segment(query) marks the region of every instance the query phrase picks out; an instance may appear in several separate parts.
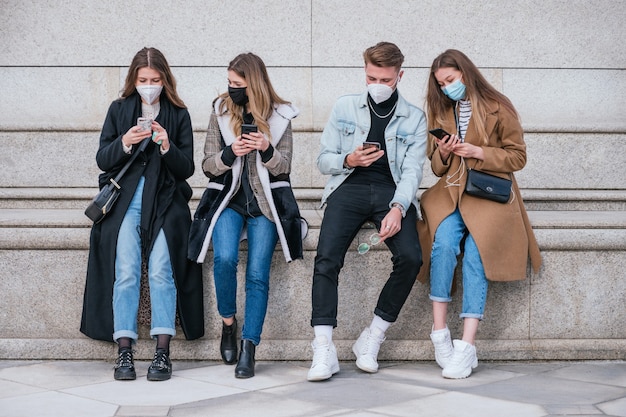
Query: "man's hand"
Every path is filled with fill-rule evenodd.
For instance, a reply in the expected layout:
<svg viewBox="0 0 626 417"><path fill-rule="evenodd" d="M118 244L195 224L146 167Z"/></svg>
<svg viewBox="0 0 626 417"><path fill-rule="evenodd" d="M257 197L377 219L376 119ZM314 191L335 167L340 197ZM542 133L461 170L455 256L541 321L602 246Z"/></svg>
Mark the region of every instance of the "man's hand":
<svg viewBox="0 0 626 417"><path fill-rule="evenodd" d="M392 207L386 216L382 220L379 234L382 241L393 236L398 233L401 229L402 213L400 207Z"/></svg>
<svg viewBox="0 0 626 417"><path fill-rule="evenodd" d="M372 148L364 149L362 145L359 145L353 152L347 155L345 161L350 168L354 168L358 166L367 167L369 166L384 155L384 150L377 150L373 146Z"/></svg>

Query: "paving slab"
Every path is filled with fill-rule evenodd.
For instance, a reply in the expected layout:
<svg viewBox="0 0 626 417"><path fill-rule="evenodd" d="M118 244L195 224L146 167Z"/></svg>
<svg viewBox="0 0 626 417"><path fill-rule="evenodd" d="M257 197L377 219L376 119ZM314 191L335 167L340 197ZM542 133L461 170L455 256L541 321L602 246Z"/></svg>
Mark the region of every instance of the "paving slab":
<svg viewBox="0 0 626 417"><path fill-rule="evenodd" d="M608 416L615 417L626 416L626 361L520 361L498 362L482 361L469 378L460 380L442 379L440 368L432 361L381 362L379 372L375 374L362 373L352 361L341 362L341 371L328 381L314 383L306 381L309 362L259 361L254 378L243 380L234 378L234 367L214 361L174 361L174 374L170 381L150 382L145 379L148 361L137 361L138 379L134 381L114 381L112 364L105 361L16 361L0 360L0 417L44 416L147 417L176 416L180 417L240 415L282 417L382 417L436 416L493 417Z"/></svg>

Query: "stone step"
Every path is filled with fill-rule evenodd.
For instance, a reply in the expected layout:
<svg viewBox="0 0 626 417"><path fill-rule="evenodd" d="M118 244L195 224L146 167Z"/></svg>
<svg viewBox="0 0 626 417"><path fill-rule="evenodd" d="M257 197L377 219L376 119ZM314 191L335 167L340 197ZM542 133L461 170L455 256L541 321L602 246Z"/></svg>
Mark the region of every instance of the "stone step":
<svg viewBox="0 0 626 417"><path fill-rule="evenodd" d="M550 249L621 250L626 249L626 211L529 211L528 213L541 249ZM0 209L0 249L18 250L23 249L88 249L88 238L91 222L83 213L82 209L34 209ZM310 227L309 233L304 243L304 250L313 251L317 248L318 231L323 215L323 210L315 209L300 210ZM368 222L355 240L354 245L366 238L373 228ZM386 250L386 246L374 246L375 250Z"/></svg>
<svg viewBox="0 0 626 417"><path fill-rule="evenodd" d="M575 210L588 210L599 211L626 210L626 190L619 189L607 190L556 189L522 189L521 193L528 210L548 210L552 211ZM0 209L15 208L56 208L77 209L84 208L97 192L96 188L66 187L18 187L4 188L0 187ZM302 209L318 209L323 190L319 188L294 188L294 193ZM190 206L194 210L205 188L195 187ZM418 194L419 196L425 190L421 189Z"/></svg>

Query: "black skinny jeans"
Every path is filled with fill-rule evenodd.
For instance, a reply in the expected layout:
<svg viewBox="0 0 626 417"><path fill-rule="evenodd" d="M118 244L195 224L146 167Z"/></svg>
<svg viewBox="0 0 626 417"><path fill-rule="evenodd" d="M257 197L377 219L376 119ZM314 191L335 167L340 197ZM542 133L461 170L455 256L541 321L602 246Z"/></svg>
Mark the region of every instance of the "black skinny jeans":
<svg viewBox="0 0 626 417"><path fill-rule="evenodd" d="M386 187L378 185L343 184L328 197L328 201L321 227L315 261L312 291L312 313L311 326L328 325L337 326L338 280L339 273L344 264L345 255L352 241L364 223L370 219L380 231L381 221L389 211L389 203L393 197L395 191L394 187ZM401 230L394 236L384 241L392 253L393 269L380 294L374 313L389 322L395 322L413 286L422 263L421 249L416 228L417 213L415 207L411 205L402 221Z"/></svg>

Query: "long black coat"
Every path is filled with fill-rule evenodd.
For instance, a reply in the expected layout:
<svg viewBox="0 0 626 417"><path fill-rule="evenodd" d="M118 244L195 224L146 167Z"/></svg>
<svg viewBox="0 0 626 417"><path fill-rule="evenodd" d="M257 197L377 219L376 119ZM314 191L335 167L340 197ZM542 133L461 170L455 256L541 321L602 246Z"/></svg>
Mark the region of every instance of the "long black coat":
<svg viewBox="0 0 626 417"><path fill-rule="evenodd" d="M157 144L149 143L144 153L139 155L120 182L121 194L115 207L105 220L93 226L90 239L90 249L80 332L94 339L112 341L113 327L112 295L115 276L115 256L117 239L120 226L141 176L146 177L143 195L141 228L143 252L149 254L158 232L162 227L165 234L169 249L177 292L177 309L183 331L188 340L204 336L203 284L200 265L187 260L187 245L191 216L188 204L192 194L191 188L186 181L194 172L192 127L188 111L172 105L163 93L160 99L161 107L156 121L166 129L170 143L170 150L162 156ZM141 113L141 100L136 93L125 99L118 99L111 104L102 130L96 161L102 171L99 180L100 188L121 169L130 156L123 151L121 138L136 122Z"/></svg>

